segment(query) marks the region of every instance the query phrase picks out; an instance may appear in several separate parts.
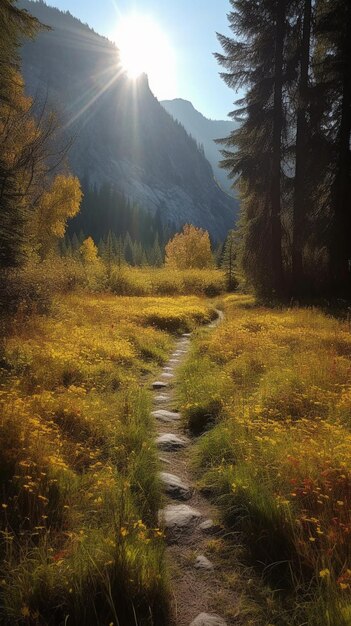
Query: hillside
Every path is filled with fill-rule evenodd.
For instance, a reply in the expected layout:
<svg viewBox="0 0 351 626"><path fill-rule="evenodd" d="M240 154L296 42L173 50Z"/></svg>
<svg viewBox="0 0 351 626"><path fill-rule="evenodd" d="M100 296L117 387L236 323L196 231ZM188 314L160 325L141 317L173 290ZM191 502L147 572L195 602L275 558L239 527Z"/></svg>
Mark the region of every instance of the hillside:
<svg viewBox="0 0 351 626"><path fill-rule="evenodd" d="M31 94L48 94L49 103L54 105L63 120L66 134L75 138L69 157L70 167L78 176L98 186L107 181L112 183L132 201L154 213L159 209L165 222L172 222L179 226L187 221L209 230L214 239L222 239L235 220L237 204L216 185L210 165L194 141L179 123L175 122L159 103L150 90L146 75L133 84L121 71L118 60L118 51L113 44L67 13L63 13L42 3L23 0L21 5L54 30L41 33L34 42L26 43L23 48L23 71L27 90Z"/></svg>
<svg viewBox="0 0 351 626"><path fill-rule="evenodd" d="M232 186L233 182L228 176L227 171L218 166L222 156L220 151L221 147L214 140L228 137L232 131L236 128L236 124L229 120L216 120L208 119L195 109L191 102L180 98L171 100L165 100L161 102L166 111L182 124L186 130L197 142L203 146L205 155L212 167L215 178L223 190L231 195L235 195Z"/></svg>

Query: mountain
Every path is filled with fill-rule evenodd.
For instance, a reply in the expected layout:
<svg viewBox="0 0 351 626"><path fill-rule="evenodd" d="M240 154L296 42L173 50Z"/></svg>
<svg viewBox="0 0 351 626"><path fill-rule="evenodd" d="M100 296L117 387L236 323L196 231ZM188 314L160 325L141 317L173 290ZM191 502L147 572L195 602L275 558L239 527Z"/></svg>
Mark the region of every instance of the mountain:
<svg viewBox="0 0 351 626"><path fill-rule="evenodd" d="M205 117L198 111L194 107L191 102L180 98L175 99L160 101L165 110L183 125L186 130L197 142L203 146L205 155L212 167L215 178L224 191L234 196L235 194L232 188L233 181L228 176L226 171L219 167L219 162L222 157L220 151L222 146L215 143L215 139L221 139L227 137L237 127L236 123L229 120L212 120Z"/></svg>
<svg viewBox="0 0 351 626"><path fill-rule="evenodd" d="M168 114L151 92L145 74L136 82L130 81L120 67L118 49L110 42L96 33L71 15L45 5L42 1L21 0L20 5L38 18L42 23L51 26L52 30L43 32L33 41L26 42L22 49L22 63L26 89L33 97L43 94L59 113L66 135L75 138L69 154L69 163L72 171L91 185L99 186L108 181L131 201L154 214L158 211L164 223L172 223L179 227L187 221L207 229L215 240L222 240L228 229L234 225L238 204L218 187L214 179L211 167L194 139L189 136L183 127Z"/></svg>

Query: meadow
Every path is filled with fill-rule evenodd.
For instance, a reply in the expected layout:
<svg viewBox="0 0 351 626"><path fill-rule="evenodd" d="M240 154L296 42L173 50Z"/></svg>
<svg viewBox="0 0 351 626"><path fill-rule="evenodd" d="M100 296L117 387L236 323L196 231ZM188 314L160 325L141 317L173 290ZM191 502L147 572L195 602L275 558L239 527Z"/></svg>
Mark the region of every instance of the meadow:
<svg viewBox="0 0 351 626"><path fill-rule="evenodd" d="M177 335L213 318L213 304L195 295L137 297L73 290L45 293L40 290L40 277L36 277L34 292L39 294L36 304L25 301L7 321L6 334L1 353L0 388L1 417L0 422L1 523L0 623L5 625L22 624L37 626L65 624L98 625L164 624L167 616L168 583L163 561L164 544L163 535L156 522L161 495L158 477L159 463L154 441L154 424L150 414L148 382L169 354Z"/></svg>
<svg viewBox="0 0 351 626"><path fill-rule="evenodd" d="M251 296L229 295L222 299L226 318L213 332L199 331L190 356L181 373L181 402L186 426L199 436L194 463L199 485L218 504L225 527L249 549L248 564L254 565L269 590L270 622L275 624L319 626L345 626L351 624L351 541L351 386L351 338L349 321L340 321L313 308L288 308L270 309L256 305Z"/></svg>
<svg viewBox="0 0 351 626"><path fill-rule="evenodd" d="M351 338L349 322L328 315L315 308L264 308L249 295L223 294L224 278L220 271L115 268L107 282L98 265L88 271L73 262L67 268L65 262L50 276L51 264L39 275L32 268L22 274L16 288L29 295L4 320L6 331L1 351L0 388L0 424L1 522L0 623L5 625L50 626L73 623L82 626L160 626L169 623L170 584L164 558L165 540L156 516L162 502L158 455L154 444L155 424L150 414L150 382L171 352L177 334L194 330L190 354L179 373L179 398L185 426L195 438L193 464L199 487L217 504L226 539L208 541L217 558L232 559L233 585L242 590L241 623L253 626L351 626L351 576L350 553L351 517L351 387ZM215 307L224 309L225 319L215 329L201 328L215 316Z"/></svg>

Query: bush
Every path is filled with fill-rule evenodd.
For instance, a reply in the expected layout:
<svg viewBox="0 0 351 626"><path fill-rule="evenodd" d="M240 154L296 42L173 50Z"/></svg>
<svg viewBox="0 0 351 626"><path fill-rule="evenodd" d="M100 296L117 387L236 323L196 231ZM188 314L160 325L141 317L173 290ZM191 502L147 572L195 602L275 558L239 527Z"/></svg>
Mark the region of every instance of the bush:
<svg viewBox="0 0 351 626"><path fill-rule="evenodd" d="M117 295L144 296L151 294L151 286L146 275L138 270L125 267L112 271L109 283L111 291Z"/></svg>

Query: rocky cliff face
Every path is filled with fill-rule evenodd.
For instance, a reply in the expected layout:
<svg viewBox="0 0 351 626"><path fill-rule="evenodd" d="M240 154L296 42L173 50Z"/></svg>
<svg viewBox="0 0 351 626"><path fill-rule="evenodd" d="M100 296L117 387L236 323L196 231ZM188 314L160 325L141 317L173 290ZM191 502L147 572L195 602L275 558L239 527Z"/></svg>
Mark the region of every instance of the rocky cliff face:
<svg viewBox="0 0 351 626"><path fill-rule="evenodd" d="M237 211L237 203L220 189L216 183L209 163L185 129L168 114L150 91L146 75L133 82L129 80L119 66L118 51L112 43L97 34L68 13L63 13L40 2L22 0L21 5L54 30L41 33L34 42L27 42L23 47L23 71L27 90L32 95L47 94L49 103L57 109L63 123L64 132L75 139L69 154L70 168L79 176L99 185L105 181L111 182L134 202L154 213L159 209L165 222L172 222L179 226L186 222L208 229L215 240L221 240L234 223Z"/></svg>
<svg viewBox="0 0 351 626"><path fill-rule="evenodd" d="M227 137L238 126L235 122L228 120L212 120L205 117L198 111L194 107L191 102L178 98L177 99L160 101L165 110L183 125L186 130L197 142L203 146L205 155L212 167L216 181L226 193L235 196L235 193L232 188L233 182L228 176L226 170L220 168L219 163L222 158L220 151L222 146L217 144L215 140Z"/></svg>

